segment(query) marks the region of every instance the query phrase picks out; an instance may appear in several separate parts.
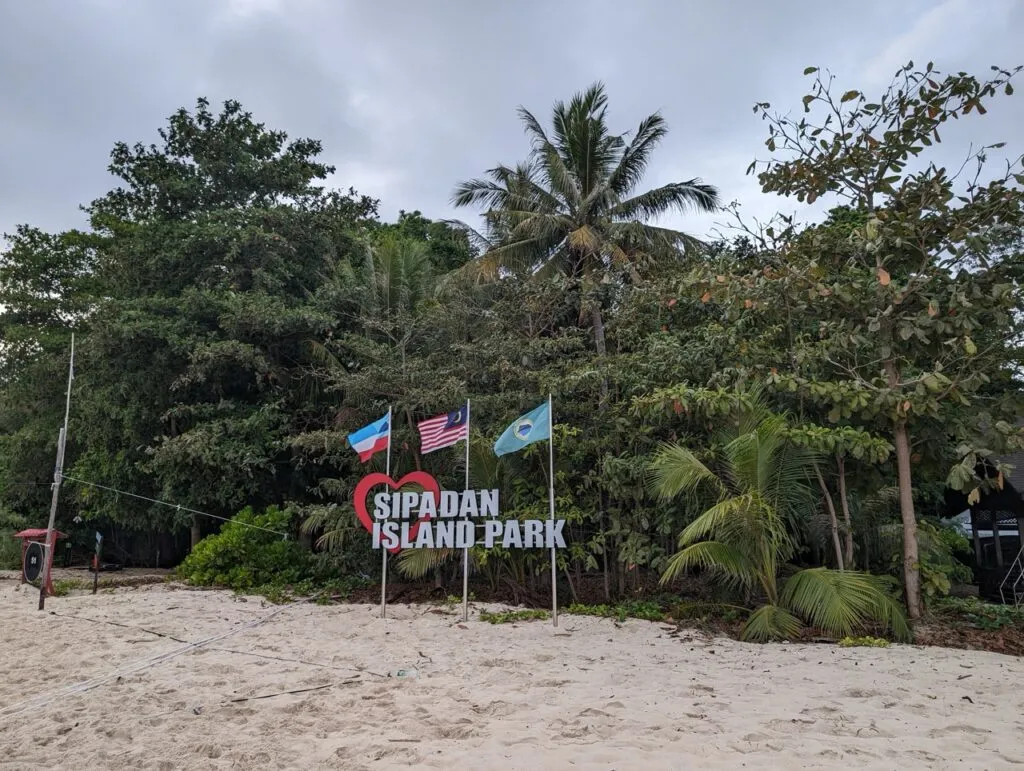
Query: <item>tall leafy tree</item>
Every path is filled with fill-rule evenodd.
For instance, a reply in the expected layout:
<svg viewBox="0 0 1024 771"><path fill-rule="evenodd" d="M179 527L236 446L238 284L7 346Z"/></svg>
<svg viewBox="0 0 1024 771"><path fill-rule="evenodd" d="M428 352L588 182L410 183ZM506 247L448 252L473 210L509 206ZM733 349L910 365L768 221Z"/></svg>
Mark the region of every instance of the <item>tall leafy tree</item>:
<svg viewBox="0 0 1024 771"><path fill-rule="evenodd" d="M76 476L228 516L246 504L267 505L304 493L317 471L291 463L290 435L325 418L321 406L306 400L307 341L336 329L338 322L314 301L324 278L359 252L360 235L376 212L376 202L356 195L325 192L319 183L333 170L318 160L320 142L306 139L289 141L284 132L268 129L232 100L216 113L201 99L193 110L178 110L161 131L161 145L116 145L110 167L122 185L89 207L93 228L105 238L96 262L105 297L96 310L79 372L91 396L76 409L89 426L87 443L73 460ZM89 511L138 524L166 521L167 509L154 509L86 491Z"/></svg>
<svg viewBox="0 0 1024 771"><path fill-rule="evenodd" d="M875 424L894 445L904 543L903 573L908 614L915 619L922 613L914 490L914 432L948 429L963 407L987 408L986 388L994 374L1016 363L1017 352L988 331L997 329L1014 334L1020 299L1016 276L1019 254L1006 241L1024 225L1024 170L1019 159L987 177L987 148L969 153L963 168L973 167L974 175L964 178L928 156L946 122L986 110L984 103L1001 91L1012 95L1011 79L1018 70L1000 70L988 81L963 73L943 76L930 65L917 71L911 63L898 71L891 86L874 100L855 90L835 91L833 80L812 67L813 86L803 99L804 117L774 114L767 103L754 107L769 124L768 148L775 156L760 167L759 180L763 189L810 202L831 193L845 198L852 211L842 260L836 260L827 233L786 228L778 245L784 260L755 273L710 282L708 291L739 297L753 312L774 313L777 307L793 308L818 322L818 331L797 344L793 354L817 362L817 368L779 367L768 380L826 408L832 422L857 419ZM973 483L974 454L968 446L967 461L949 480L958 486Z"/></svg>
<svg viewBox="0 0 1024 771"><path fill-rule="evenodd" d="M664 120L657 112L645 118L631 135L611 133L607 120L608 96L600 82L566 102L554 104L550 134L533 114L521 106L518 112L533 145L529 161L515 167L499 166L489 172L488 177L459 184L453 197L456 206L485 206L485 219L500 238L482 256L482 266L493 275L502 269L549 275L556 272L589 282L605 280L613 268L627 267L636 274L655 260L676 259L681 252L701 245L697 239L682 232L650 224L650 220L673 211L712 211L718 207L717 189L696 179L673 183L645 191L637 191L655 150L668 131ZM606 346L601 306L594 302L591 313L596 350L603 356Z"/></svg>

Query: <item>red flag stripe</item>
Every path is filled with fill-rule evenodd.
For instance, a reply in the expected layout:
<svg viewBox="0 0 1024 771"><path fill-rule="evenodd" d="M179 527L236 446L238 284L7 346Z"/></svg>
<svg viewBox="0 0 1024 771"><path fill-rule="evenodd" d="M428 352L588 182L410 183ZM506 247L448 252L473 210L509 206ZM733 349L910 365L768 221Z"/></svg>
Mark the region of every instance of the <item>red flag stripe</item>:
<svg viewBox="0 0 1024 771"><path fill-rule="evenodd" d="M418 427L421 438L421 453L427 453L450 446L468 437L468 424L461 424L445 430L445 426L448 420L448 413L419 422Z"/></svg>

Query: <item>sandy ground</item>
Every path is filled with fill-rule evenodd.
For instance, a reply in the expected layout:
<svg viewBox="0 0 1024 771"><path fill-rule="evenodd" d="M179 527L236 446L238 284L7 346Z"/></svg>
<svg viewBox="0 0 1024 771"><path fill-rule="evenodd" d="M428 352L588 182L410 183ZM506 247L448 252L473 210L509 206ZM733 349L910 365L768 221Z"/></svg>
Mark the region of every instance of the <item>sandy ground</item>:
<svg viewBox="0 0 1024 771"><path fill-rule="evenodd" d="M101 571L99 583L129 583L136 580L144 579L168 578L172 576L174 571L169 569L147 568L128 568L116 571ZM52 577L54 581L63 580L74 580L91 584L93 580L93 573L86 567L74 567L68 568L54 567L52 571ZM20 571L14 570L0 570L0 580L20 581L21 575Z"/></svg>
<svg viewBox="0 0 1024 771"><path fill-rule="evenodd" d="M394 605L385 621L372 606L271 605L221 592L186 591L166 584L49 599L44 613L36 610L37 594L2 581L0 598L0 769L66 768L145 769L387 768L536 769L902 768L998 769L1024 765L1024 661L994 654L913 647L842 649L832 646L748 645L686 633L675 635L664 624L563 616L557 629L546 621L494 626L443 608ZM415 670L414 677L395 677L398 670Z"/></svg>

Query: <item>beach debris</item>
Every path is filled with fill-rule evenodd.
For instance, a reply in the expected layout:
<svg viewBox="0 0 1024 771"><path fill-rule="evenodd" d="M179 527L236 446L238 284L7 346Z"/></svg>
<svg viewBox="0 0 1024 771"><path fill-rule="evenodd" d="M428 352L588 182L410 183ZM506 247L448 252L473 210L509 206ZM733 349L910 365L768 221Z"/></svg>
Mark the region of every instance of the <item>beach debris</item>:
<svg viewBox="0 0 1024 771"><path fill-rule="evenodd" d="M359 680L358 676L341 681L305 688L254 696L230 699L228 703L233 703L270 698L278 696L295 694L321 690L340 685L350 684Z"/></svg>
<svg viewBox="0 0 1024 771"><path fill-rule="evenodd" d="M413 668L409 668L407 669L400 669L395 672L393 676L397 678L416 679L419 677L418 669Z"/></svg>

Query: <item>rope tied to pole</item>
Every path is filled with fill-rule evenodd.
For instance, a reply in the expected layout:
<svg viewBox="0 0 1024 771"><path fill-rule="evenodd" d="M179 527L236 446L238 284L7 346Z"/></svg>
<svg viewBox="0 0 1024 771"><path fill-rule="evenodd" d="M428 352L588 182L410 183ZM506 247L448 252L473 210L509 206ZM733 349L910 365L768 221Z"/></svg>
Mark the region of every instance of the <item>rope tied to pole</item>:
<svg viewBox="0 0 1024 771"><path fill-rule="evenodd" d="M112 492L118 495L123 495L150 503L176 509L177 513L185 512L214 519L225 522L229 522L235 525L274 534L280 536L287 541L289 533L278 531L264 527L239 521L169 502L121 490L97 483L66 476L62 474L61 479L67 481Z"/></svg>

